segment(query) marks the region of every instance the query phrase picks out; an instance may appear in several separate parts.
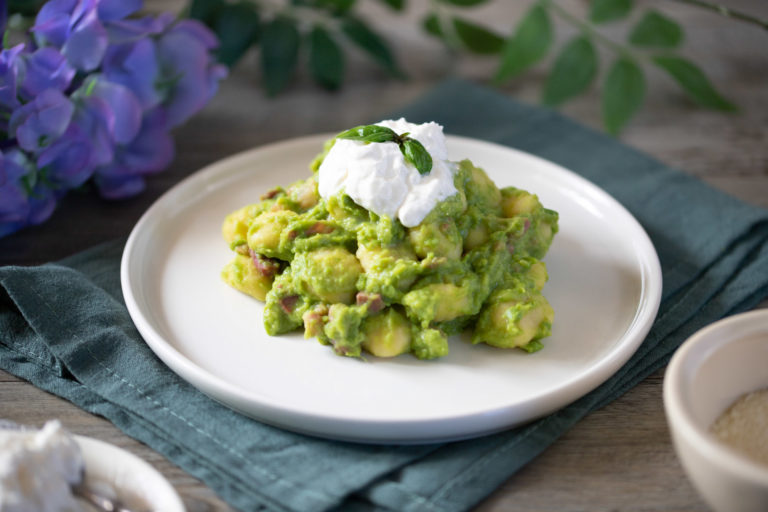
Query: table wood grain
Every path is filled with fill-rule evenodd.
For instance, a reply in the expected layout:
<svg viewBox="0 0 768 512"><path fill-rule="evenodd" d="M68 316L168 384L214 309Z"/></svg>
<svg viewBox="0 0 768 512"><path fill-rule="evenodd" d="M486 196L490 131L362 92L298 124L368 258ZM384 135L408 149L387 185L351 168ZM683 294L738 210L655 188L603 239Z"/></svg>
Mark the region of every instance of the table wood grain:
<svg viewBox="0 0 768 512"><path fill-rule="evenodd" d="M341 129L362 119L375 118L414 100L446 76L457 76L485 84L496 68L493 59L452 55L419 31L417 21L427 8L427 1L411 1L405 16L394 16L377 2L360 0L362 11L392 42L410 78L406 81L391 80L357 52L351 56L343 89L335 94L318 89L301 70L294 85L276 98L268 98L257 85L260 79L256 54L251 54L233 71L209 106L175 133L178 154L169 169L150 178L146 192L138 197L117 203L100 199L90 190L66 196L49 222L0 239L0 264L36 264L65 257L96 244L127 235L147 207L174 184L209 163L239 151L286 138ZM768 31L675 2L648 0L637 4L660 9L686 26L685 55L701 65L718 88L740 107L738 113L729 115L698 108L665 76L650 69L645 107L621 135L622 141L747 202L768 208ZM661 369L605 408L589 415L476 507L483 512L547 510L564 511L701 511L707 509L688 481L672 449L661 400L663 373ZM25 424L42 425L48 418L59 418L73 432L101 439L131 451L158 468L179 492L189 511L225 511L229 508L206 486L109 423L0 370L0 416ZM471 11L471 16L507 34L529 2L497 2ZM562 112L586 125L601 129L599 83L582 96L564 107ZM503 93L525 102L538 103L545 75L543 66L500 88ZM768 18L768 2L761 0L722 1L726 4ZM148 11L179 10L179 0L146 1ZM562 1L566 8L583 13L584 0ZM610 37L623 37L620 25L607 27ZM574 32L567 27L557 26L560 41ZM604 71L608 55L601 55Z"/></svg>

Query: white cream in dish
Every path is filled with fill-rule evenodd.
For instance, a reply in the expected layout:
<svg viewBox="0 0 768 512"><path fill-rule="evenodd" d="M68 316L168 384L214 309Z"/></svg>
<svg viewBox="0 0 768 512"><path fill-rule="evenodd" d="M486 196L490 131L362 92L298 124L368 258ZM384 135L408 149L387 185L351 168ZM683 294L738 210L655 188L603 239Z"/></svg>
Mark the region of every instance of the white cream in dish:
<svg viewBox="0 0 768 512"><path fill-rule="evenodd" d="M34 512L73 511L86 510L81 502L74 497L70 487L81 480L84 462L79 448L71 434L64 430L59 421L48 421L41 430L20 430L0 429L0 510L10 512Z"/></svg>
<svg viewBox="0 0 768 512"><path fill-rule="evenodd" d="M453 182L456 165L447 160L446 141L442 126L436 123L412 124L402 118L398 120L387 120L375 124L390 128L400 135L407 132L411 138L418 140L430 154L433 163L431 172L422 176L415 167L406 161L397 144L393 142L377 143L367 143L343 139L338 139L325 158L318 171L318 192L326 200L342 192L346 193L355 203L379 215L398 219L406 227L416 227L438 203L457 193Z"/></svg>

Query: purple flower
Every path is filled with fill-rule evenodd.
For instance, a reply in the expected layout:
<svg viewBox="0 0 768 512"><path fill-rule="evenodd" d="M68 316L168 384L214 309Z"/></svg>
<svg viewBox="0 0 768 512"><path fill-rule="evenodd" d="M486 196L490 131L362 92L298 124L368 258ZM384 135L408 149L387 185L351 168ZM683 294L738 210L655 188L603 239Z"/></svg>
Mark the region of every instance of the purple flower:
<svg viewBox="0 0 768 512"><path fill-rule="evenodd" d="M16 160L9 155L0 154L0 232L3 224L20 222L26 219L29 211L27 197L20 180L28 170L18 164Z"/></svg>
<svg viewBox="0 0 768 512"><path fill-rule="evenodd" d="M144 188L144 182L143 175L160 171L166 168L174 158L174 146L172 138L166 129L165 111L157 109L148 114L145 118L139 133L129 144L118 148L112 163L96 170L95 181L102 196L111 199L118 199L128 197L140 193Z"/></svg>
<svg viewBox="0 0 768 512"><path fill-rule="evenodd" d="M142 122L143 113L142 106L135 94L128 88L118 83L113 83L98 75L92 75L89 79L72 97L96 98L105 103L110 111L108 122L111 136L114 142L118 144L125 144L131 141L137 134Z"/></svg>
<svg viewBox="0 0 768 512"><path fill-rule="evenodd" d="M119 20L136 12L142 8L143 0L100 0L98 7L98 13L99 17L102 21L107 22Z"/></svg>
<svg viewBox="0 0 768 512"><path fill-rule="evenodd" d="M24 61L26 69L26 74L21 86L21 93L27 100L36 97L46 89L52 88L63 92L68 88L75 74L75 70L68 64L66 59L59 50L52 47L42 47L32 53L24 55Z"/></svg>
<svg viewBox="0 0 768 512"><path fill-rule="evenodd" d="M20 44L9 49L6 49L0 52L0 106L10 110L18 107L20 103L17 90L18 84L24 80L24 65L19 56L26 46L24 44Z"/></svg>
<svg viewBox="0 0 768 512"><path fill-rule="evenodd" d="M0 51L0 129L7 133L0 156L0 236L43 221L51 215L60 196L92 178L102 196L113 199L135 195L144 189L146 175L166 169L174 157L174 144L170 131L204 106L214 94L220 81L226 74L226 68L215 63L212 54L218 43L213 33L196 21L176 21L171 13L134 19L125 18L141 9L142 0L49 0L41 9L31 30L33 42Z"/></svg>
<svg viewBox="0 0 768 512"><path fill-rule="evenodd" d="M99 0L51 0L43 6L37 16L35 25L31 29L39 46L52 46L60 49L62 53L73 67L85 71L90 71L98 67L106 50L108 43L107 31L99 18ZM115 2L107 2L110 7ZM111 7L104 10L111 12Z"/></svg>
<svg viewBox="0 0 768 512"><path fill-rule="evenodd" d="M36 183L36 172L21 151L13 149L0 156L0 213L0 236L10 234L27 225L38 224L48 219L54 210L56 203L55 193L40 183Z"/></svg>
<svg viewBox="0 0 768 512"><path fill-rule="evenodd" d="M133 42L153 36L158 35L165 31L174 21L174 16L169 13L162 13L156 17L148 16L143 18L119 20L113 21L106 25L110 42L112 45L116 45Z"/></svg>
<svg viewBox="0 0 768 512"><path fill-rule="evenodd" d="M16 138L21 148L30 151L35 151L43 148L62 135L67 128L74 112L74 107L71 101L56 89L46 89L32 101L21 106L12 113L9 123L9 136Z"/></svg>
<svg viewBox="0 0 768 512"><path fill-rule="evenodd" d="M204 106L216 92L219 80L226 76L226 67L211 63L210 52L218 44L215 37L203 24L190 20L184 20L172 26L170 30L158 39L157 50L160 67L164 72L160 82L165 94L164 108L167 109L169 128L179 125Z"/></svg>
<svg viewBox="0 0 768 512"><path fill-rule="evenodd" d="M144 38L136 41L112 46L107 50L103 63L103 73L106 79L114 83L120 84L130 89L140 100L144 109L149 110L158 105L163 99L155 85L159 81L160 71L155 45L152 40Z"/></svg>

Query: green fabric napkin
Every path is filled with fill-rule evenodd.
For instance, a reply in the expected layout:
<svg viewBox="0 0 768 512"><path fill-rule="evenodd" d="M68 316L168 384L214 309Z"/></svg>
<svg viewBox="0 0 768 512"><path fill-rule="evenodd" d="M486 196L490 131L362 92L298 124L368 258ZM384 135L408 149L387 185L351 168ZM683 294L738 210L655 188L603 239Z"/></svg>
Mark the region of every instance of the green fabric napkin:
<svg viewBox="0 0 768 512"><path fill-rule="evenodd" d="M482 87L459 81L448 81L399 113L412 121L437 120L448 132L498 142L550 159L594 181L623 203L647 229L659 253L664 275L663 300L657 320L640 349L622 369L599 388L556 413L528 425L484 438L447 444L416 446L373 446L328 441L291 433L250 420L207 398L171 372L152 354L136 331L123 304L119 280L122 241L101 246L58 263L29 268L0 267L0 367L113 422L127 434L142 441L206 483L234 507L244 510L345 510L464 511L481 500L588 413L610 402L662 365L681 342L695 330L722 317L751 308L768 294L768 212L731 198L608 137L585 128L549 110L524 105Z"/></svg>

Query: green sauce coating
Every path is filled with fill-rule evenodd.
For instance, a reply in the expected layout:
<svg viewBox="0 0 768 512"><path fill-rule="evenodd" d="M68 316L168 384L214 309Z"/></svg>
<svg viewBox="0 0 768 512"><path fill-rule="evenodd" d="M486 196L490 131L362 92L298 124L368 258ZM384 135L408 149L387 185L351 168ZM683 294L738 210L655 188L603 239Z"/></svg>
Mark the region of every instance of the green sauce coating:
<svg viewBox="0 0 768 512"><path fill-rule="evenodd" d="M223 236L236 256L222 271L222 279L234 288L265 302L264 321L267 334L278 335L304 327L305 337L314 337L340 355L359 358L365 352L384 358L409 353L420 359L440 358L449 352L449 336L472 328L471 341L502 348L519 348L531 352L542 348L541 339L550 336L554 313L541 291L548 277L543 259L558 229L558 213L544 207L534 194L512 187L499 189L484 171L467 160L458 163L453 181L458 193L437 205L417 227L405 228L399 221L371 213L343 194L324 200L318 196L316 171L334 141L329 141L320 155L311 164L313 175L284 189L279 187L266 193L260 202L245 206L227 216L222 227Z"/></svg>

